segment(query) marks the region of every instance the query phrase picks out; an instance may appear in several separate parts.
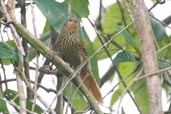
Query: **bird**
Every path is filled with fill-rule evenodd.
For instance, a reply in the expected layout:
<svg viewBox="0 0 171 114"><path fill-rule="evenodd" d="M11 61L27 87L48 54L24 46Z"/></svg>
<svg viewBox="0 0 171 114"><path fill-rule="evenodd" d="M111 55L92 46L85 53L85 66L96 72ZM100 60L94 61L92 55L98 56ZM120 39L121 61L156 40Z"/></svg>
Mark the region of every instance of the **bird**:
<svg viewBox="0 0 171 114"><path fill-rule="evenodd" d="M85 44L78 34L78 29L80 25L79 24L79 20L76 18L68 18L64 24L59 36L54 44L53 48L65 62L69 63L69 64L74 70L78 68L80 64L82 64L86 59L87 61L88 57L86 50ZM102 95L100 91L100 89L95 79L94 78L92 71L91 72L90 62L89 62L85 64L80 71L79 76L80 74L80 78L83 82L86 87L96 100L96 101L101 102L102 100Z"/></svg>

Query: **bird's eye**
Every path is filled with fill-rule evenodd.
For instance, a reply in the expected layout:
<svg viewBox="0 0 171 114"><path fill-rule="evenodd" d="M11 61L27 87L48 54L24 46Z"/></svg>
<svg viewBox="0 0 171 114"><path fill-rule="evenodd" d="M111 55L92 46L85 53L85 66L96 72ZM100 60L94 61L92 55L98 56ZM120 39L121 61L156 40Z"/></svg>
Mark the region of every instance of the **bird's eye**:
<svg viewBox="0 0 171 114"><path fill-rule="evenodd" d="M67 21L72 22L73 20L71 18Z"/></svg>

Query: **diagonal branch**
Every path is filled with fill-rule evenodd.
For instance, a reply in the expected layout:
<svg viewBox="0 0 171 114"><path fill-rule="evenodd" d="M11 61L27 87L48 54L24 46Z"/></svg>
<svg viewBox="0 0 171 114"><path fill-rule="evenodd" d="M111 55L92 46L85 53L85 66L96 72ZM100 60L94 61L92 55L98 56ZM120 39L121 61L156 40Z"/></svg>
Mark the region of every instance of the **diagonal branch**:
<svg viewBox="0 0 171 114"><path fill-rule="evenodd" d="M44 56L50 60L55 66L67 76L69 76L74 73L73 69L58 56L55 52L50 49L43 43L37 38L36 38L26 29L21 24L16 21L14 21L14 24L17 31L20 36L26 41L34 48ZM96 113L100 114L102 113L96 103L94 98L93 97L88 91L86 87L82 84L80 79L78 78L80 77L76 77L74 80L75 83L73 84L79 85L81 82L81 91L82 91L89 102L91 106L95 111Z"/></svg>
<svg viewBox="0 0 171 114"><path fill-rule="evenodd" d="M37 38L33 35L22 25L14 19L15 20L9 20L11 21L14 23L12 24L9 24L13 26L13 24L14 24L15 28L13 29L16 30L20 36L34 48L44 56L49 59L52 63L57 66L59 70L63 72L66 76L71 76L69 75L74 74L74 72L72 68L70 68L70 66L61 59L55 52L50 49L43 43ZM100 110L100 109L97 104L95 99L94 98L91 94L92 93L89 93L86 87L82 84L80 79L78 78L80 77L76 77L74 80L74 84L76 85L80 85L81 89L80 87L81 91L82 91L89 102L91 107L93 108L96 113L101 114L103 113ZM8 21L10 18L10 16L6 16L6 14L5 16L7 19ZM7 14L9 13L7 12L4 13ZM76 75L78 75L77 73Z"/></svg>
<svg viewBox="0 0 171 114"><path fill-rule="evenodd" d="M19 101L20 114L26 114L26 101L25 97L24 88L23 81L19 72L16 72L17 86L18 91ZM22 73L23 71L23 55L25 55L25 53L22 46L21 40L14 27L12 24L9 24L9 26L11 30L12 35L18 50L19 60L17 64L18 70L19 68ZM8 0L7 3L6 7L5 4L2 0L1 2L1 6L3 10L2 12L3 12L6 17L10 17L6 19L8 20L6 21L10 21L11 19L15 19L14 15L15 7L15 0Z"/></svg>

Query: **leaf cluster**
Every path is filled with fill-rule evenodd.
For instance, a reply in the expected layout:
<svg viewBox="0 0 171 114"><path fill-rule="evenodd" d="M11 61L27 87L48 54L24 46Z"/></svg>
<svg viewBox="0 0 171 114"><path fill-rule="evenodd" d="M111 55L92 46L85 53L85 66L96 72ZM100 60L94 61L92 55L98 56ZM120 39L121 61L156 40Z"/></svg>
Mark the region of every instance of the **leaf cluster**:
<svg viewBox="0 0 171 114"><path fill-rule="evenodd" d="M112 58L111 63L105 64L106 66L110 66L115 65L117 70L112 72L118 72L116 73L111 73L109 77L105 82L109 81L113 82L119 74L123 79L118 79L119 84L118 85L114 92L112 92L112 98L110 102L110 108L117 103L121 97L126 88L121 81L124 81L126 85L129 85L143 68L140 45L139 39L136 33L134 26L131 26L122 32L116 37L115 34L124 29L128 24L132 22L126 6L121 2L119 3L117 2L105 9L105 12L99 12L103 13L102 17L100 21L94 25L97 26L102 25L102 30L97 30L97 36L94 41L91 41L89 37L85 31L84 27L80 28L79 32L81 36L85 42L87 47L87 52L90 57L94 53L110 39L113 39L106 48L108 50L103 49L95 56L91 60L91 67L95 77L98 83L100 83L99 71L98 62L108 58ZM50 45L51 33L52 28L59 34L62 27L68 16L67 17L68 8L67 1L60 3L53 0L35 0L35 4L46 18L46 21L43 32L40 39L43 42L47 45ZM157 53L158 63L158 67L161 69L165 68L170 67L171 58L170 47L170 37L166 33L165 27L162 23L151 17L151 26L153 30L155 37ZM145 81L146 80L142 79L132 84L132 86L128 89L134 97L135 103L140 109L141 113L149 113L149 105ZM9 40L5 42L0 42L0 56L1 64L8 65L19 61L18 52L16 47L14 41ZM76 91L72 97L70 103L73 109L77 111L84 111L89 105L82 95L82 93L78 92L76 87L70 84L65 88L66 92L65 94L67 99L71 99L70 92L71 90ZM84 18L88 17L90 11L88 7L89 3L88 0L72 0L72 16L79 18ZM171 81L169 72L160 74L164 76L163 88L167 91L166 92L169 98L170 96L169 92L171 89L169 85ZM0 112L9 112L9 111L3 99L5 98L0 90L1 95L0 96ZM30 63L37 55L37 50L30 46L29 49L29 59ZM17 92L13 90L6 90L6 95L9 100L14 99L15 96L17 96ZM43 111L40 106L36 105L35 112L40 113ZM32 106L32 102L28 99L26 100L28 109ZM19 103L18 98L15 98L14 102ZM105 73L105 71L109 71L109 69L103 69ZM99 39L102 38L102 41ZM21 2L17 2L18 4Z"/></svg>

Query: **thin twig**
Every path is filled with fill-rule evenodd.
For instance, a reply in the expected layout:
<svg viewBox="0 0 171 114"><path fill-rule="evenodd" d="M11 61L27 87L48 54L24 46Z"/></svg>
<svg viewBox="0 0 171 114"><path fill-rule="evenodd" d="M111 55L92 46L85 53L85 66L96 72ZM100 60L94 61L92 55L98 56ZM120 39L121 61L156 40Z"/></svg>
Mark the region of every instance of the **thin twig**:
<svg viewBox="0 0 171 114"><path fill-rule="evenodd" d="M46 65L43 65L43 67L41 67L38 69L39 73L47 74L51 74L55 75L58 71L57 69L53 70L51 69L47 69L50 67ZM31 70L36 70L36 68L31 66L28 68ZM39 76L38 75L38 77L39 77Z"/></svg>
<svg viewBox="0 0 171 114"><path fill-rule="evenodd" d="M121 20L123 23L125 27L127 25L126 20L124 13L124 9L121 4L119 0L117 0L117 4L120 10L121 15L122 19L121 17L122 20Z"/></svg>
<svg viewBox="0 0 171 114"><path fill-rule="evenodd" d="M27 42L24 40L22 40L22 44L25 52L25 56L23 57L24 59L24 64L23 62L24 66L24 72L28 80L30 80L29 65L29 51ZM27 27L26 22L26 10L25 6L26 8L25 0L21 0L20 2L20 6L21 10L20 9L21 13L21 24L26 27ZM27 97L28 99L32 99L32 94L30 90L29 89L28 87L27 89Z"/></svg>
<svg viewBox="0 0 171 114"><path fill-rule="evenodd" d="M171 67L167 67L167 68L159 70L155 72L148 74L144 75L140 77L135 80L136 81L143 79L152 75L155 75L166 71L171 70Z"/></svg>
<svg viewBox="0 0 171 114"><path fill-rule="evenodd" d="M164 1L160 0L156 0L156 2L149 10L148 8L148 12L149 12L159 4L161 4L165 3L165 0Z"/></svg>
<svg viewBox="0 0 171 114"><path fill-rule="evenodd" d="M66 74L66 76L69 74L73 73L73 71L69 66L68 64L67 64L58 56L51 50L46 46L39 40L34 36L20 24L16 21L14 21L14 24L19 33L22 37L24 39L40 52L42 54L47 57L48 57L48 59L52 62L62 71ZM96 111L94 112L102 113L99 109L96 103L94 102L95 100L92 95L88 92L86 91L88 91L84 85L82 83L81 88L82 92L84 92L85 96L88 100L90 104L93 108ZM125 29L122 30L115 34L114 37L109 40L102 46L91 56L87 59L83 65L84 65L97 54L99 53L101 49L102 49L106 46L117 36L131 25L134 23L132 22L126 26ZM76 81L76 84L80 84L80 82L81 82L79 78L75 76L78 73L74 73L74 75L71 79L70 77L70 81L75 77L77 78L73 79ZM80 68L79 70L78 68L78 72L81 68L82 69L83 66L81 67ZM61 66L59 68L59 65L63 65ZM65 86L67 85L66 83Z"/></svg>
<svg viewBox="0 0 171 114"><path fill-rule="evenodd" d="M142 75L143 69L142 67L141 69L132 81L130 82L122 93L120 99L118 107L118 114L119 114L119 108L121 105L121 103L125 94L133 84L134 83L136 79L138 79L139 76L140 78L141 73ZM136 105L138 106L137 103ZM139 108L139 110L140 110L140 109Z"/></svg>
<svg viewBox="0 0 171 114"><path fill-rule="evenodd" d="M23 85L24 87L23 82L23 81L18 73L16 73L17 84L19 97L20 101L19 100L20 104L20 114L26 114L26 101L25 96L24 89Z"/></svg>
<svg viewBox="0 0 171 114"><path fill-rule="evenodd" d="M75 71L76 72L72 72L74 73L69 76L64 84L58 92L59 92L59 94L63 91L70 81L77 76L76 74L81 70L83 66L87 64L94 56L100 52L100 50L101 50L109 44L113 39L113 38L117 37L120 33L127 29L127 28L133 24L133 22L129 24L125 27L125 28L117 33L114 37L110 39L105 43L97 50L95 51L97 52L95 52L87 59L80 65L79 65Z"/></svg>
<svg viewBox="0 0 171 114"><path fill-rule="evenodd" d="M0 34L2 42L4 42L3 36L1 31L0 29ZM1 20L0 19L0 21L1 21Z"/></svg>
<svg viewBox="0 0 171 114"><path fill-rule="evenodd" d="M20 114L26 114L26 102L25 98L24 87L23 82L19 73L17 71L16 73L17 85L19 98ZM15 42L18 48L19 53L18 51L19 57L18 67L22 73L23 71L23 55L25 55L25 52L24 52L20 38L15 29L13 25L11 23L9 26L11 30L13 36L16 42ZM7 19L8 21L12 18L13 18L14 20L15 15L14 17L15 5L15 0L8 0L7 3L8 11L7 8L5 6L4 2L1 1L1 4L4 12L7 13L7 14L5 14L7 17L8 13L9 11L9 15L11 18ZM5 12L6 11L8 12Z"/></svg>
<svg viewBox="0 0 171 114"><path fill-rule="evenodd" d="M31 0L30 3L31 8L32 20L33 28L35 37L36 35L36 38L38 34L37 33L36 25L35 20L36 22L35 17L35 15L33 3L33 0Z"/></svg>
<svg viewBox="0 0 171 114"><path fill-rule="evenodd" d="M18 68L14 67L16 71L17 70L18 71L26 84L26 86L30 89L33 94L34 92L34 88L33 90L29 82L26 78L25 74L21 72L20 71ZM37 94L37 97L40 101L45 107L49 107L49 105L40 97L41 96ZM49 110L51 110L50 108Z"/></svg>
<svg viewBox="0 0 171 114"><path fill-rule="evenodd" d="M1 3L3 10L4 13L6 18L7 18L7 21L11 22L11 20L10 16L7 11L5 7L5 5L3 1L1 1ZM26 78L25 77L24 73L22 72L19 71L21 70L16 70L21 73L19 74L23 76L21 77L23 77L26 84L32 91L34 94L33 90L34 91L31 87ZM20 40L20 39L17 33L16 32L16 31L13 25L11 24L9 24L10 27L12 32L14 35L15 36L19 38L19 42ZM46 108L47 106L48 108L47 103L43 102L42 100L40 96L36 96L40 99L41 99L40 101L42 101L42 102L42 103L46 105ZM12 19L15 21L15 20L14 16L15 18L14 14ZM18 50L21 52L23 51ZM22 55L24 55L23 53ZM16 67L15 69L17 69ZM19 47L19 49L20 49L20 48Z"/></svg>
<svg viewBox="0 0 171 114"><path fill-rule="evenodd" d="M20 108L15 102L11 100L12 101L4 100L1 96L0 98L1 100L5 101L5 102L10 104L16 108L18 110L20 110ZM26 109L26 113L27 112L31 114L35 113L31 111L27 109ZM9 112L12 113L19 113L17 112ZM4 111L3 113L5 113ZM7 113L8 113L8 112L7 111Z"/></svg>
<svg viewBox="0 0 171 114"><path fill-rule="evenodd" d="M72 9L71 4L71 0L68 0L68 19L72 17Z"/></svg>
<svg viewBox="0 0 171 114"><path fill-rule="evenodd" d="M169 28L170 30L171 28L171 27L162 21L161 21L152 15L150 14L149 13L150 17L151 17L156 20L156 21L160 23L164 26Z"/></svg>
<svg viewBox="0 0 171 114"><path fill-rule="evenodd" d="M171 43L168 44L164 46L158 50L157 49L157 53L159 53L165 49L171 46Z"/></svg>
<svg viewBox="0 0 171 114"><path fill-rule="evenodd" d="M102 15L104 7L103 9L103 7L102 0L100 0L99 12L98 16L99 15L97 20L98 20L96 24L97 26L97 30L98 30L102 31L103 27L102 29Z"/></svg>
<svg viewBox="0 0 171 114"><path fill-rule="evenodd" d="M34 91L34 96L33 101L32 110L33 112L36 104L37 93L37 89L38 80L38 76L39 62L39 56L37 56L36 59L36 64L37 62L36 67L35 78L34 82L35 80Z"/></svg>
<svg viewBox="0 0 171 114"><path fill-rule="evenodd" d="M104 48L106 53L110 59L114 68L115 68L115 70L117 73L121 81L122 80L123 80L123 78L120 74L120 73L116 67L116 66L113 62L112 58L109 52L105 46ZM141 111L138 106L134 98L131 93L128 89L126 89L130 97L134 103L139 112L141 113ZM105 35L101 36L103 35L99 34L99 32L97 32L99 30L96 30L96 27L94 27L96 32L99 39L102 45L105 43L103 42L101 37L105 37ZM123 81L122 82L125 88L127 88L127 86L125 82ZM93 26L95 26L94 24ZM107 39L106 37L105 39Z"/></svg>
<svg viewBox="0 0 171 114"><path fill-rule="evenodd" d="M14 27L12 23L9 23L9 27L11 28L11 31L14 37L14 40L16 44L17 48L20 54L21 53L22 55L26 55L25 54L24 50L22 46L21 40ZM13 22L10 20L13 20L15 20L14 15L15 14L12 14L13 10L12 12L11 10L11 15L8 13L8 11L3 0L1 0L1 5L3 13L5 16L7 20L7 22ZM12 18L12 19L11 18L12 15Z"/></svg>
<svg viewBox="0 0 171 114"><path fill-rule="evenodd" d="M37 86L45 90L45 91L49 93L50 92L52 92L56 94L58 92L56 90L49 88L47 88L40 84L37 84ZM12 78L14 79L8 79L0 81L0 85L4 83L6 83L16 81L16 78ZM29 81L33 84L35 84L35 82L31 80Z"/></svg>
<svg viewBox="0 0 171 114"><path fill-rule="evenodd" d="M0 60L1 65L3 72L4 78L6 81L6 75L4 66L1 59ZM5 90L8 89L8 86L6 82L5 85Z"/></svg>

